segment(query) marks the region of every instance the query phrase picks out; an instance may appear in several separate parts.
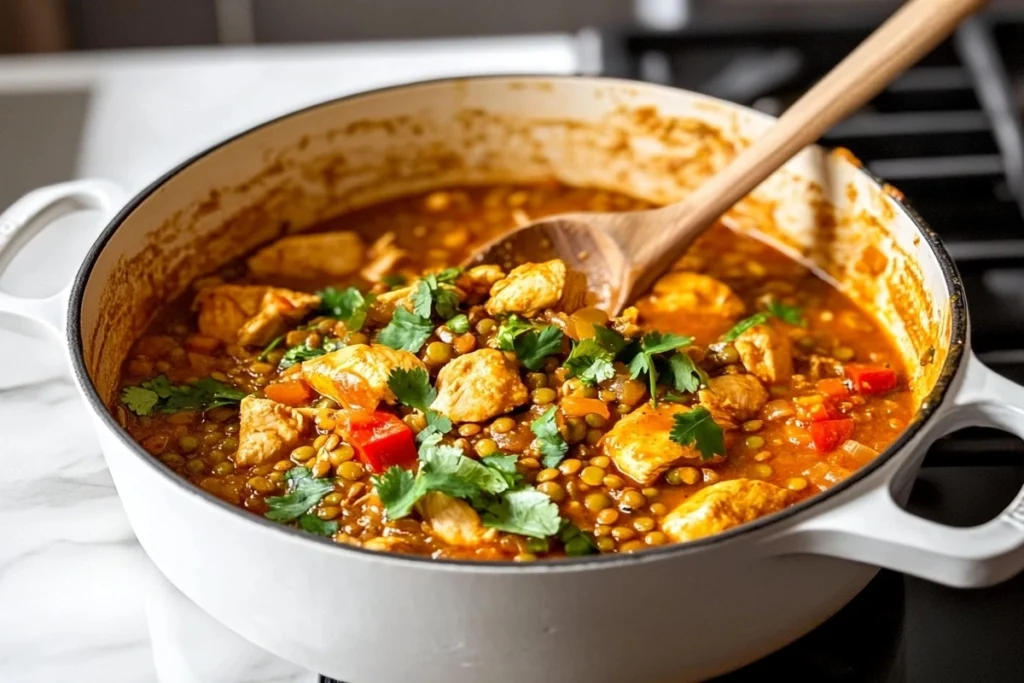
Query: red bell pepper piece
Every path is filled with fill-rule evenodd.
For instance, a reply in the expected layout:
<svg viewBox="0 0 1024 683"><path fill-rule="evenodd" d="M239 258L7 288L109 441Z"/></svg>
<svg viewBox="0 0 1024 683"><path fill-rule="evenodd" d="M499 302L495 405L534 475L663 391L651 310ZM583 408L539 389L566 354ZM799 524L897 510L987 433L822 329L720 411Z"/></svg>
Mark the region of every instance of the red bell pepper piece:
<svg viewBox="0 0 1024 683"><path fill-rule="evenodd" d="M376 411L372 413L360 413L350 416L347 425L347 439L356 450L361 461L367 465L376 473L380 473L395 465L406 467L412 465L417 459L417 452L413 431L394 414L384 411Z"/></svg>
<svg viewBox="0 0 1024 683"><path fill-rule="evenodd" d="M834 404L831 400L824 396L819 394L813 394L815 395L795 397L793 400L799 418L804 422L830 420L842 418L843 414Z"/></svg>
<svg viewBox="0 0 1024 683"><path fill-rule="evenodd" d="M894 370L880 366L865 364L857 364L851 363L844 367L845 374L852 382L856 390L863 394L881 394L892 390L897 386L898 378Z"/></svg>
<svg viewBox="0 0 1024 683"><path fill-rule="evenodd" d="M831 452L852 436L854 429L854 423L852 419L845 418L813 422L809 425L809 429L814 447L819 453Z"/></svg>

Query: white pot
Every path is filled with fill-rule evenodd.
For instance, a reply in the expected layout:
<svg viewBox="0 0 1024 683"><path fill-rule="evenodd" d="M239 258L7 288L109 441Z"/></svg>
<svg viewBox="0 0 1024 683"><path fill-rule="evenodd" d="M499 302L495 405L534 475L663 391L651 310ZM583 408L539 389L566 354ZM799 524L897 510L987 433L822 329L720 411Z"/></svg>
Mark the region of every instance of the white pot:
<svg viewBox="0 0 1024 683"><path fill-rule="evenodd" d="M653 85L597 78L485 77L414 84L344 98L294 113L231 139L172 171L128 203L102 232L67 292L38 302L0 295L0 310L44 321L66 337L78 386L93 412L104 453L133 528L151 559L181 591L217 619L263 648L298 664L351 683L578 681L694 681L737 668L794 640L837 612L882 566L954 586L982 586L1008 578L1024 567L1024 510L1021 496L998 518L976 528L952 528L921 519L901 510L926 449L937 437L968 425L994 426L1024 436L1024 389L990 372L970 353L964 292L949 255L915 214L846 156L808 148L726 217L736 230L763 229L767 238L812 260L885 323L908 364L919 416L891 448L853 476L810 501L717 536L628 556L605 556L521 565L430 560L355 549L283 527L226 504L177 477L137 446L109 412L122 359L155 310L196 276L286 231L302 229L323 218L394 195L451 184L560 178L568 183L600 186L657 201L677 199L772 122L767 116L692 93ZM0 240L26 235L74 207L114 210L122 202L107 184L85 181L44 188L25 197L0 218Z"/></svg>

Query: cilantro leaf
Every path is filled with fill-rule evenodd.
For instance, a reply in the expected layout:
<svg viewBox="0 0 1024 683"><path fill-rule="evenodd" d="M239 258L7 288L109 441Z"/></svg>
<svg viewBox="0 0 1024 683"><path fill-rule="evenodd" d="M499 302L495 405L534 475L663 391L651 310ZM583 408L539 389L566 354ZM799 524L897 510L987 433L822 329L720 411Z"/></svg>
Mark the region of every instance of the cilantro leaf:
<svg viewBox="0 0 1024 683"><path fill-rule="evenodd" d="M540 331L531 330L513 339L513 347L516 354L525 367L532 371L538 371L543 367L547 357L559 352L562 346L563 334L560 329L552 325L544 326Z"/></svg>
<svg viewBox="0 0 1024 683"><path fill-rule="evenodd" d="M519 457L513 454L503 454L497 453L481 458L481 462L486 466L500 473L508 484L509 488L515 487L522 481L522 476L515 467Z"/></svg>
<svg viewBox="0 0 1024 683"><path fill-rule="evenodd" d="M668 333L650 332L643 336L640 341L639 350L629 363L630 377L634 380L647 373L652 403L656 404L656 391L658 380L658 374L654 360L654 354L667 352L689 344L694 340L690 337Z"/></svg>
<svg viewBox="0 0 1024 683"><path fill-rule="evenodd" d="M483 524L488 527L535 538L545 538L558 532L561 522L557 507L547 495L533 488L524 488L509 491L497 501L489 504L482 517Z"/></svg>
<svg viewBox="0 0 1024 683"><path fill-rule="evenodd" d="M452 284L462 274L463 269L459 267L449 267L436 274L436 280L440 283Z"/></svg>
<svg viewBox="0 0 1024 683"><path fill-rule="evenodd" d="M133 413L142 416L147 416L151 414L153 409L159 404L160 398L155 391L138 386L129 386L122 389L121 400Z"/></svg>
<svg viewBox="0 0 1024 683"><path fill-rule="evenodd" d="M559 539L563 544L566 554L570 556L579 556L597 553L598 549L596 542L591 535L583 531L573 523L564 520L558 534Z"/></svg>
<svg viewBox="0 0 1024 683"><path fill-rule="evenodd" d="M370 477L377 494L385 508L388 519L395 520L406 516L410 513L415 502L426 493L421 481L417 479L410 471L398 466L391 466L382 475Z"/></svg>
<svg viewBox="0 0 1024 683"><path fill-rule="evenodd" d="M438 392L429 384L429 377L425 370L421 368L410 370L402 368L397 368L391 372L388 381L388 386L401 404L420 410L424 414L427 425L417 436L418 440L423 441L433 434L443 434L452 430L452 424L449 419L433 410L429 407L436 397Z"/></svg>
<svg viewBox="0 0 1024 683"><path fill-rule="evenodd" d="M515 314L512 314L503 321L499 327L495 337L498 349L505 351L514 351L514 341L516 337L536 327L533 323Z"/></svg>
<svg viewBox="0 0 1024 683"><path fill-rule="evenodd" d="M340 525L335 521L326 521L322 520L314 514L305 513L298 518L298 524L300 528L310 533L323 536L333 536L338 530Z"/></svg>
<svg viewBox="0 0 1024 683"><path fill-rule="evenodd" d="M593 338L588 338L575 343L568 357L563 365L569 370L569 377L577 377L586 385L593 386L614 376L614 370L611 362L615 354L605 348Z"/></svg>
<svg viewBox="0 0 1024 683"><path fill-rule="evenodd" d="M309 470L304 467L294 467L286 473L285 478L289 483L289 492L282 496L270 497L266 499L268 510L264 516L269 519L280 522L287 522L295 520L307 513L326 495L332 491L334 487L331 481L321 478L314 478Z"/></svg>
<svg viewBox="0 0 1024 683"><path fill-rule="evenodd" d="M282 370L310 359L324 355L328 352L322 347L309 347L305 341L303 343L292 347L287 350L279 362L278 368Z"/></svg>
<svg viewBox="0 0 1024 683"><path fill-rule="evenodd" d="M724 433L721 427L715 423L707 408L700 406L686 412L677 413L673 416L674 425L670 433L671 440L683 446L695 445L700 452L702 460L711 460L716 454L725 455Z"/></svg>
<svg viewBox="0 0 1024 683"><path fill-rule="evenodd" d="M377 342L391 348L417 353L431 335L434 329L430 320L409 311L402 306L398 306L395 310L394 317L378 335Z"/></svg>
<svg viewBox="0 0 1024 683"><path fill-rule="evenodd" d="M741 320L722 337L722 341L732 341L749 329L755 326L767 323L773 316L789 324L802 327L807 325L800 309L777 301L773 300L767 303L767 310L759 312Z"/></svg>
<svg viewBox="0 0 1024 683"><path fill-rule="evenodd" d="M420 468L415 476L409 471L396 466L390 468L381 476L372 478L377 494L385 508L389 519L398 519L408 515L417 501L428 492L438 491L453 497L475 500L487 494L497 494L509 489L509 481L497 470L465 456L458 447L439 444L440 434L426 440L421 447L419 456Z"/></svg>
<svg viewBox="0 0 1024 683"><path fill-rule="evenodd" d="M449 319L446 324L451 331L456 334L464 334L469 331L469 324L468 317L464 314L458 314Z"/></svg>
<svg viewBox="0 0 1024 683"><path fill-rule="evenodd" d="M321 299L320 312L343 321L350 332L360 331L365 323L369 309L374 297L370 296L364 296L358 289L351 287L339 291L331 286L317 292Z"/></svg>
<svg viewBox="0 0 1024 683"><path fill-rule="evenodd" d="M536 437L534 443L542 455L542 460L545 467L549 468L557 466L565 456L568 450L568 445L564 440L558 428L555 418L556 409L553 405L543 414L531 422L530 428Z"/></svg>
<svg viewBox="0 0 1024 683"><path fill-rule="evenodd" d="M403 286L407 283L407 279L404 275L396 273L384 275L381 279L382 282L392 290Z"/></svg>
<svg viewBox="0 0 1024 683"><path fill-rule="evenodd" d="M594 328L596 342L611 354L613 360L629 343L628 340L620 334L614 330L600 325L595 325Z"/></svg>
<svg viewBox="0 0 1024 683"><path fill-rule="evenodd" d="M419 410L425 413L437 395L436 390L431 386L427 372L422 368L417 368L410 370L403 368L395 368L390 374L387 381L388 387L395 395L399 402L405 405Z"/></svg>
<svg viewBox="0 0 1024 683"><path fill-rule="evenodd" d="M236 404L247 395L246 392L209 377L204 378L193 384L173 385L165 375L160 375L137 386L124 388L121 395L122 401L135 413L141 415L150 415L155 408L165 413L172 413L187 410L205 411L216 407Z"/></svg>
<svg viewBox="0 0 1024 683"><path fill-rule="evenodd" d="M272 340L263 350L258 357L257 360L261 362L265 361L269 353L276 349L285 338L285 335L280 335Z"/></svg>
<svg viewBox="0 0 1024 683"><path fill-rule="evenodd" d="M430 274L425 276L419 281L411 298L413 305L413 312L423 318L430 318L433 309L439 317L446 320L458 314L459 299L455 289L449 285L443 287L437 275Z"/></svg>
<svg viewBox="0 0 1024 683"><path fill-rule="evenodd" d="M668 363L669 373L672 379L672 384L678 392L694 393L698 391L701 385L707 383L707 375L696 365L688 354L681 352L677 352L670 357Z"/></svg>

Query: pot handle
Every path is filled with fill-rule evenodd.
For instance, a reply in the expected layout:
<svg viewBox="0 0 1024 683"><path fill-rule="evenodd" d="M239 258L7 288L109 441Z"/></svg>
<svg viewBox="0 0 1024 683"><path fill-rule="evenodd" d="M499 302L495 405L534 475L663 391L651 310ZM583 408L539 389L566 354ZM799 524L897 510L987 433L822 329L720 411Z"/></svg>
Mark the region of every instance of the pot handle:
<svg viewBox="0 0 1024 683"><path fill-rule="evenodd" d="M896 467L884 481L863 493L785 531L772 540L781 544L771 550L785 553L800 552L837 557L872 564L954 587L983 587L1008 579L1024 569L1024 488L999 516L980 526L959 528L933 522L907 512L898 505L892 493L898 483L909 485L919 460L912 459L901 469ZM968 354L964 380L949 407L932 417L932 430L924 435L926 446L940 436L968 426L994 427L1024 438L1024 388L1004 378L981 363L974 354Z"/></svg>
<svg viewBox="0 0 1024 683"><path fill-rule="evenodd" d="M65 182L37 189L22 197L0 215L0 275L7 268L19 250L36 235L65 215L82 210L98 210L102 212L104 222L126 203L127 196L119 187L105 180L88 179ZM38 299L16 296L0 291L0 312L39 322L59 335L63 334L67 304L71 281L58 294Z"/></svg>

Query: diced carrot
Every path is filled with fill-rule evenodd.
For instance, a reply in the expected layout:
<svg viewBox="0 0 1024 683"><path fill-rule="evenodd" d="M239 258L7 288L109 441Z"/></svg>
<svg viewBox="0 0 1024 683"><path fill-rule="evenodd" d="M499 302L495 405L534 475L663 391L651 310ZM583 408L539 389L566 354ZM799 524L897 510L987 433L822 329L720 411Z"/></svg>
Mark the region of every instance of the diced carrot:
<svg viewBox="0 0 1024 683"><path fill-rule="evenodd" d="M305 381L300 379L300 380L281 382L267 385L264 390L266 397L280 403L291 406L300 406L308 404L315 396L315 392L312 389Z"/></svg>
<svg viewBox="0 0 1024 683"><path fill-rule="evenodd" d="M841 400L847 398L850 393L849 389L841 379L835 378L822 378L815 384L818 391L827 397L834 400Z"/></svg>
<svg viewBox="0 0 1024 683"><path fill-rule="evenodd" d="M793 444L801 446L808 446L811 442L811 437L808 430L793 423L787 422L784 427L784 431L787 441Z"/></svg>
<svg viewBox="0 0 1024 683"><path fill-rule="evenodd" d="M610 412L606 403L596 398L589 398L574 396L566 396L561 400L560 405L562 411L566 416L573 417L583 417L591 413L600 415L606 419L610 419Z"/></svg>
<svg viewBox="0 0 1024 683"><path fill-rule="evenodd" d="M855 390L863 394L881 394L892 390L897 387L898 377L893 369L875 365L851 363L844 366L844 373L852 382Z"/></svg>
<svg viewBox="0 0 1024 683"><path fill-rule="evenodd" d="M815 448L819 453L831 452L852 436L854 429L853 419L846 418L842 419L833 419L814 422L808 427Z"/></svg>
<svg viewBox="0 0 1024 683"><path fill-rule="evenodd" d="M813 395L793 397L793 401L797 409L797 417L803 421L818 421L836 419L843 417L842 413L836 407L833 402L821 394L811 394Z"/></svg>

